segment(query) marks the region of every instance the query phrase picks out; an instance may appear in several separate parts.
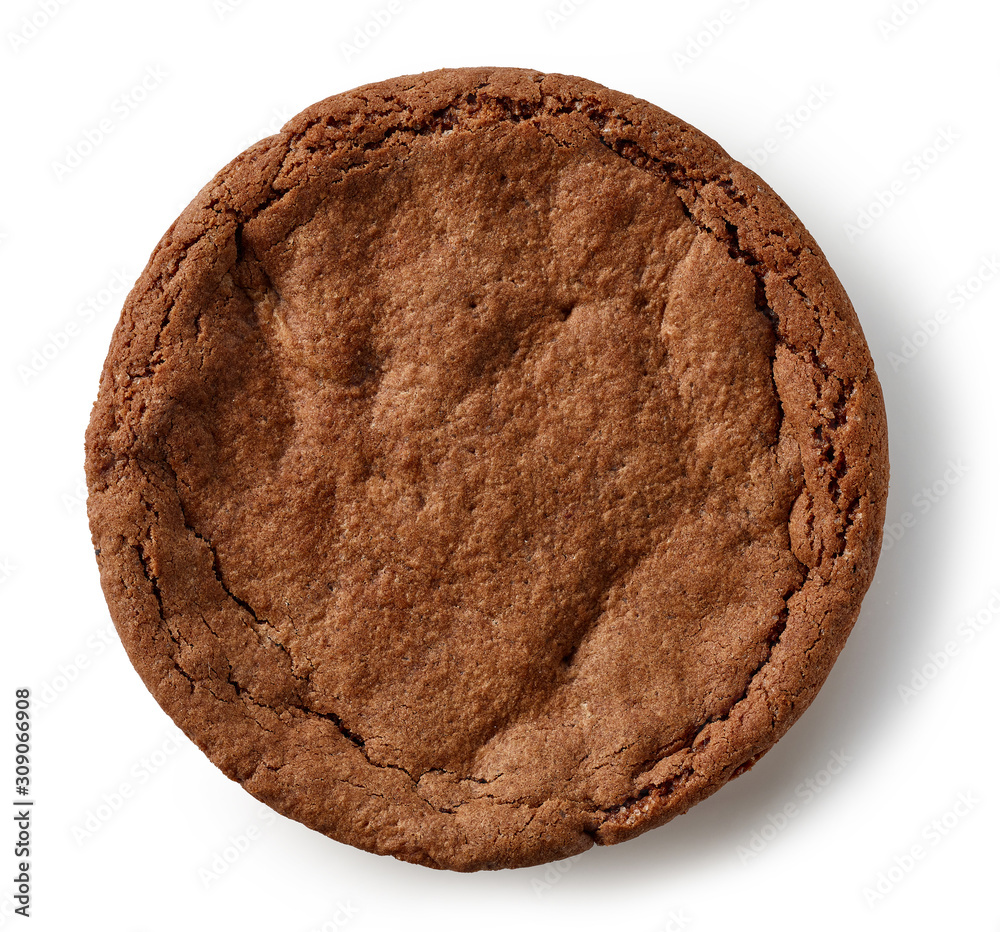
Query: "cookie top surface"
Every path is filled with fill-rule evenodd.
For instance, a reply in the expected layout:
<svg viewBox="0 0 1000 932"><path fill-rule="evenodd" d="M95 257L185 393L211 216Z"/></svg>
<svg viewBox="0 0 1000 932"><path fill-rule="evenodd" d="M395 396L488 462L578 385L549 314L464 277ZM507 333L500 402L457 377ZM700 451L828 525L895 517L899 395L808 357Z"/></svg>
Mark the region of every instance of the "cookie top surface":
<svg viewBox="0 0 1000 932"><path fill-rule="evenodd" d="M343 842L432 866L463 870L530 865L629 838L682 813L754 762L813 700L854 623L877 560L887 487L886 428L880 388L853 307L814 241L771 188L705 136L657 107L582 79L513 69L455 69L396 79L338 95L311 107L223 168L163 237L127 301L112 343L87 438L88 506L104 591L127 652L156 700L225 773L277 810Z"/></svg>

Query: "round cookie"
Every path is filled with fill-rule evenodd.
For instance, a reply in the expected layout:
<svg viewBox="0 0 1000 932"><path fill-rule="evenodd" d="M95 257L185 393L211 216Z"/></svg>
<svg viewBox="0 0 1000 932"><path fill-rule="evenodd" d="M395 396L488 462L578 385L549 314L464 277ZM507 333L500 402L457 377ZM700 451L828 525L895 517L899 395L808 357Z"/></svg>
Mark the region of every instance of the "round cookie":
<svg viewBox="0 0 1000 932"><path fill-rule="evenodd" d="M816 243L771 188L700 132L651 104L582 79L510 68L438 70L363 87L315 104L235 159L208 184L162 238L126 303L104 368L86 443L90 519L105 597L130 659L159 704L226 774L276 810L342 842L434 867L465 870L532 865L627 839L668 821L746 770L790 727L818 692L855 621L879 553L888 477L886 426L881 392L856 314Z"/></svg>

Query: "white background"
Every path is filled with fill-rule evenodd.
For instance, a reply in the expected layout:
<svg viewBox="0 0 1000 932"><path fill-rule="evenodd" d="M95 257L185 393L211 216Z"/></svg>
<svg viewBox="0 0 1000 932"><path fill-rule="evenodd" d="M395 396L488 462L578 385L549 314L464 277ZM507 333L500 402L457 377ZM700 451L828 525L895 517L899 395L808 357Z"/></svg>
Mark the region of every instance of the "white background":
<svg viewBox="0 0 1000 932"><path fill-rule="evenodd" d="M365 48L350 45L386 2L9 0L0 14L0 159L0 273L3 283L0 601L4 631L0 693L0 806L13 787L13 689L28 685L34 692L32 921L11 915L14 827L0 817L0 926L42 929L169 930L177 927L299 930L625 928L636 929L1000 929L996 887L1000 825L996 700L1000 634L1000 549L996 538L998 284L981 273L1000 258L996 221L1000 13L983 0L894 0L630 2L545 3L399 0ZM163 231L201 186L241 149L314 101L367 82L444 66L520 65L580 75L648 99L697 126L763 175L812 231L855 302L884 386L891 436L890 524L895 532L854 633L819 698L792 731L752 771L665 828L560 865L466 876L433 871L350 849L265 810L176 732L140 682L110 628L89 539L82 484L83 434L121 301Z"/></svg>

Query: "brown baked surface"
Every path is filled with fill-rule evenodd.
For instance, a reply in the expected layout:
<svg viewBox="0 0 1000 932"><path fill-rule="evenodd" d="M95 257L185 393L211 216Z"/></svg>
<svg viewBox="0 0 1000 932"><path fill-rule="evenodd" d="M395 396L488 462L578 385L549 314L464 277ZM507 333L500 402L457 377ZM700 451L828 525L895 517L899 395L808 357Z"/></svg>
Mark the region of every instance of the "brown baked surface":
<svg viewBox="0 0 1000 932"><path fill-rule="evenodd" d="M767 185L701 133L651 104L578 78L510 69L454 69L401 78L340 94L311 107L223 168L163 237L127 301L113 339L87 437L89 510L104 592L127 652L158 703L225 773L273 808L343 842L431 866L462 870L530 865L632 837L677 816L753 764L809 705L846 640L877 563L888 478L886 428L881 391L854 309L812 237Z"/></svg>

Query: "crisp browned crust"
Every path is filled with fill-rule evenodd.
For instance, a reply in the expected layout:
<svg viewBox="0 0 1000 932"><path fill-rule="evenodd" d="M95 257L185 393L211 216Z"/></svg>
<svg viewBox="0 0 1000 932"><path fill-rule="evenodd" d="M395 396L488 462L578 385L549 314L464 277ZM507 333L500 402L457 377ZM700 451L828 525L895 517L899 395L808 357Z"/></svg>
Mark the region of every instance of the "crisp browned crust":
<svg viewBox="0 0 1000 932"><path fill-rule="evenodd" d="M701 133L650 104L578 78L509 69L457 69L401 78L338 95L311 107L220 171L164 236L127 301L112 342L87 438L89 510L103 587L124 647L158 703L225 773L273 808L343 842L427 865L458 870L526 866L629 838L672 819L749 767L802 713L823 683L853 624L877 562L889 471L881 392L855 311L814 241L772 189Z"/></svg>

